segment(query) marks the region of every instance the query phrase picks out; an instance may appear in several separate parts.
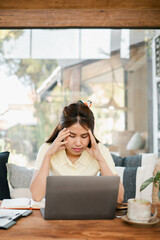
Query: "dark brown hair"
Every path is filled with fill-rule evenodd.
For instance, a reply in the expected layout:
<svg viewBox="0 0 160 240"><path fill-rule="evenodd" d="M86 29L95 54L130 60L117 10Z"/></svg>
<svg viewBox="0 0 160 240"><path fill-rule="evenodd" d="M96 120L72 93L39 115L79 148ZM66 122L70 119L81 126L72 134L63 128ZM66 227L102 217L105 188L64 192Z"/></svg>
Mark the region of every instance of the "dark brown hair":
<svg viewBox="0 0 160 240"><path fill-rule="evenodd" d="M67 128L71 126L76 123L78 123L83 127L89 129L90 129L94 136L93 132L94 130L94 116L92 112L89 107L85 105L82 101L78 101L75 103L73 103L65 107L64 107L59 123L49 138L46 142L47 143L51 143L55 140L58 135L58 134L63 128ZM99 142L98 139L97 140L95 136L94 137L97 143ZM91 147L91 141L88 146L89 147Z"/></svg>

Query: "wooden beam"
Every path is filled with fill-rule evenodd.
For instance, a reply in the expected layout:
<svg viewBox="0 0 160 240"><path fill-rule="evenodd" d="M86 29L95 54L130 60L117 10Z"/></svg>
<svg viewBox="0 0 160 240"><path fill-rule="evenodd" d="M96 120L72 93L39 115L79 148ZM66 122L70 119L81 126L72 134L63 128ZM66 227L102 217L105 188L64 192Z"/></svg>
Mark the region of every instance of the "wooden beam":
<svg viewBox="0 0 160 240"><path fill-rule="evenodd" d="M160 1L156 0L124 0L122 1L116 0L70 0L12 0L0 0L0 28L29 28L36 27L38 28L55 27L116 27L121 28L125 27L150 28L160 28Z"/></svg>
<svg viewBox="0 0 160 240"><path fill-rule="evenodd" d="M28 28L33 27L37 28L62 27L109 27L107 28L115 27L122 28L126 27L145 28L160 28L160 10L59 10L61 9L53 10L44 10L38 9L36 10L0 10L0 28Z"/></svg>
<svg viewBox="0 0 160 240"><path fill-rule="evenodd" d="M17 9L25 10L23 9L51 9L102 9L133 9L131 10L140 9L146 9L153 10L160 9L160 1L156 0L139 0L141 1L135 0L125 0L121 1L117 0L69 0L15 0L1 0L0 3L0 9L2 10Z"/></svg>

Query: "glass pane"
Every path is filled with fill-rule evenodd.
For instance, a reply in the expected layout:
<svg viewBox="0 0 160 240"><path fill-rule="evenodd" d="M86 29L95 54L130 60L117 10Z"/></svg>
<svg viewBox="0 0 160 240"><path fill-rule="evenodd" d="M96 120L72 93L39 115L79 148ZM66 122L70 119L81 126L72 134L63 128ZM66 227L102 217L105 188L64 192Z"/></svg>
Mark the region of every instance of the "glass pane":
<svg viewBox="0 0 160 240"><path fill-rule="evenodd" d="M149 104L152 92L151 85L153 80L151 75L152 63L154 59L152 55L152 40L160 31L155 29L145 30L127 30L129 38L125 40L125 34L122 39L122 29L13 29L9 30L0 30L0 145L0 151L8 150L11 152L10 161L14 162L21 165L34 166L36 155L41 144L48 138L58 122L62 110L65 105L80 99L83 101L89 99L93 101L92 108L96 121L95 135L101 141L109 147L111 151L117 154L123 155L132 154L126 149L129 141L135 132L139 132L143 139L143 146L140 146L142 152L149 152L148 146L149 128L149 114L151 107ZM121 49L122 41L129 41L128 57L121 57Z"/></svg>

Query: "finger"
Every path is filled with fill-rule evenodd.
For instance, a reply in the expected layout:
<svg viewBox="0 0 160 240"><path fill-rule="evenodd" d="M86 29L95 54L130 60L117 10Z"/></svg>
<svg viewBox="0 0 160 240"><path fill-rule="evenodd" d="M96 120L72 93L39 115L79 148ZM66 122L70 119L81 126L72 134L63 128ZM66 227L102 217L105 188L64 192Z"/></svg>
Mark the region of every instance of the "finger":
<svg viewBox="0 0 160 240"><path fill-rule="evenodd" d="M60 141L65 141L66 139L70 134L71 133L68 133L64 135L59 138Z"/></svg>
<svg viewBox="0 0 160 240"><path fill-rule="evenodd" d="M66 149L66 146L63 146L59 147L59 151L60 150Z"/></svg>
<svg viewBox="0 0 160 240"><path fill-rule="evenodd" d="M71 133L69 131L68 129L66 132L59 134L58 138L59 137L61 137L61 138Z"/></svg>
<svg viewBox="0 0 160 240"><path fill-rule="evenodd" d="M58 135L62 135L67 132L70 131L66 128L62 129L61 131L59 131Z"/></svg>
<svg viewBox="0 0 160 240"><path fill-rule="evenodd" d="M62 135L70 130L67 129L65 128L61 130L58 135Z"/></svg>
<svg viewBox="0 0 160 240"><path fill-rule="evenodd" d="M62 133L58 136L58 139L61 141L65 139L66 137L70 135L70 133L68 129L66 132Z"/></svg>
<svg viewBox="0 0 160 240"><path fill-rule="evenodd" d="M88 152L90 152L90 149L87 147L84 149Z"/></svg>
<svg viewBox="0 0 160 240"><path fill-rule="evenodd" d="M96 142L95 138L92 133L90 129L88 130L91 141L92 144L96 144Z"/></svg>
<svg viewBox="0 0 160 240"><path fill-rule="evenodd" d="M63 128L60 132L66 131L67 129L68 128Z"/></svg>
<svg viewBox="0 0 160 240"><path fill-rule="evenodd" d="M64 142L60 142L60 145L64 145L67 144L67 141L62 141Z"/></svg>

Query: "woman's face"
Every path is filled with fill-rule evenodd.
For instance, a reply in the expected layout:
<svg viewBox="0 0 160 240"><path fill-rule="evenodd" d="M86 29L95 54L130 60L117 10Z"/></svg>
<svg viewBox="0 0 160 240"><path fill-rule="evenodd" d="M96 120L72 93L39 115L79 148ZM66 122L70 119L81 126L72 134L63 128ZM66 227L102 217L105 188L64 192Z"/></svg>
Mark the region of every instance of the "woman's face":
<svg viewBox="0 0 160 240"><path fill-rule="evenodd" d="M90 139L88 131L89 130L84 128L78 123L75 124L67 128L70 132L70 134L66 139L67 142L66 147L66 151L68 155L74 155L76 156L81 155L85 148L88 146Z"/></svg>

